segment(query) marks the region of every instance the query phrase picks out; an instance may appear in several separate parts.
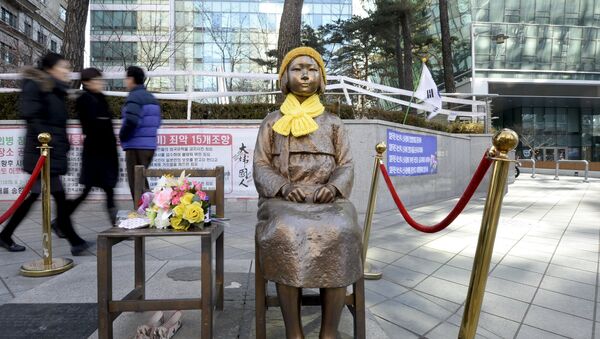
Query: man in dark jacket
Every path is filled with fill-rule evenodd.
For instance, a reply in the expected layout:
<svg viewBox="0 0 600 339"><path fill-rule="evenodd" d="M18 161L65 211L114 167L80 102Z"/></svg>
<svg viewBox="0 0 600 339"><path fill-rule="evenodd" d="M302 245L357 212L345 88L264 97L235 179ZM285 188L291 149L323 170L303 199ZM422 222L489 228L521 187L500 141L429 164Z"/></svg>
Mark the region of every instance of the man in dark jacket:
<svg viewBox="0 0 600 339"><path fill-rule="evenodd" d="M122 126L119 134L121 145L126 154L126 165L129 184L133 200L135 201L134 192L134 167L137 165L143 165L146 169L151 164L154 153L157 147L157 131L161 123L161 110L158 102L154 96L146 90L144 85L145 77L144 71L140 68L135 66L130 66L127 70L127 76L125 80L125 85L130 92L122 109ZM147 180L144 187L148 188Z"/></svg>
<svg viewBox="0 0 600 339"><path fill-rule="evenodd" d="M60 177L68 172L68 165L67 154L70 148L66 130L67 114L66 100L70 69L69 62L60 55L54 53L50 53L42 58L39 69L33 68L28 68L23 71L23 86L20 101L21 116L27 123L23 163L23 169L31 174L40 156L38 137L41 132L50 132L52 139L50 143L51 149L50 173L51 179L51 193L55 200L57 212L57 224L62 234L67 238L71 245L71 251L73 255L79 255L89 247L88 243L77 235L73 228L69 214L65 194ZM30 209L42 191L39 177L29 195L15 212L0 234L0 246L12 252L24 251L26 247L16 244L11 236L17 227L26 216Z"/></svg>

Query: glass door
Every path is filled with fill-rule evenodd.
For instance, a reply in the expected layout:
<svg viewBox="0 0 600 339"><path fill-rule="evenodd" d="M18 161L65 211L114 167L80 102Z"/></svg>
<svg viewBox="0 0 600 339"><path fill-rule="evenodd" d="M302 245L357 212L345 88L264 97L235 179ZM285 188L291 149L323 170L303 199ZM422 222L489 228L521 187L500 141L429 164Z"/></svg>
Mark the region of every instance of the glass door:
<svg viewBox="0 0 600 339"><path fill-rule="evenodd" d="M544 156L543 160L546 161L555 161L555 149L553 148L545 148L544 151Z"/></svg>

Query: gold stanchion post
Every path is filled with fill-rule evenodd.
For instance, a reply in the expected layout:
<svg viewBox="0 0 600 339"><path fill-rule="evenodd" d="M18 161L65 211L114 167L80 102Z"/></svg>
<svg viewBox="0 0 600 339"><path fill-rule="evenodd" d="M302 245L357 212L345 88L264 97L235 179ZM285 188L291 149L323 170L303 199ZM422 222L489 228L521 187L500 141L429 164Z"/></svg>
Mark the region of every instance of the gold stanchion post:
<svg viewBox="0 0 600 339"><path fill-rule="evenodd" d="M37 277L55 275L66 271L73 267L73 260L66 258L52 258L51 225L51 206L50 195L51 191L50 184L50 148L49 143L51 140L51 135L48 133L41 133L38 137L39 142L43 145L39 147L42 155L46 157L45 163L42 169L41 176L42 181L41 185L42 189L42 225L43 234L42 238L43 254L43 258L25 264L21 266L21 274L25 276Z"/></svg>
<svg viewBox="0 0 600 339"><path fill-rule="evenodd" d="M366 262L366 258L372 222L374 212L375 212L379 173L379 167L382 162L383 154L387 150L386 144L382 142L376 145L376 154L375 158L372 178L368 203L365 218L363 240L363 250L362 257L364 265L364 278L370 280L379 280L382 276L382 272L375 272L373 266Z"/></svg>
<svg viewBox="0 0 600 339"><path fill-rule="evenodd" d="M502 203L508 174L509 166L511 162L507 154L518 145L518 136L513 130L503 129L492 137L493 147L489 154L495 161L484 210L471 276L464 312L458 338L463 339L471 339L475 337L487 280Z"/></svg>

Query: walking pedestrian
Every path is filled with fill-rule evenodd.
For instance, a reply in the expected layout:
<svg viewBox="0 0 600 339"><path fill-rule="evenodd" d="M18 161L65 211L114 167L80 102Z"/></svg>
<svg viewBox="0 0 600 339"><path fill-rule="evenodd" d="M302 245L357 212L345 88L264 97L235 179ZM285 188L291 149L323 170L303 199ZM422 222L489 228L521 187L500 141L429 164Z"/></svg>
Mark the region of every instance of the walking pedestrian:
<svg viewBox="0 0 600 339"><path fill-rule="evenodd" d="M145 77L144 71L140 68L135 66L130 66L127 70L125 85L129 92L126 102L122 109L122 125L119 135L122 147L126 154L126 165L128 180L132 197L135 202L134 191L134 169L136 165L142 165L147 169L151 163L157 146L157 131L161 123L161 111L159 103L153 95L149 93L144 85ZM148 189L148 183L146 180L144 188Z"/></svg>
<svg viewBox="0 0 600 339"><path fill-rule="evenodd" d="M49 53L41 59L39 68L26 68L23 72L24 79L20 101L21 117L27 122L24 151L23 168L27 173L32 173L40 155L38 137L41 132L49 132L51 136L51 166L50 170L51 182L51 192L56 204L57 223L60 230L65 236L71 245L72 255L80 255L91 245L76 234L71 222L64 190L60 177L68 172L68 163L67 154L70 148L66 130L67 114L66 100L70 70L70 63L62 56L55 53ZM41 193L41 179L38 179L28 196L23 203L15 212L0 234L0 246L12 252L24 251L25 247L14 242L12 235L18 226L27 215L32 205L37 199Z"/></svg>
<svg viewBox="0 0 600 339"><path fill-rule="evenodd" d="M102 92L105 85L101 71L95 68L86 68L81 73L81 79L83 86L83 91L76 101L76 108L81 125L82 131L85 136L82 154L82 163L79 183L85 186L82 194L77 198L69 202L69 214L73 213L78 206L84 201L94 186L104 190L106 197L106 207L111 223L115 225L117 211L114 200L114 188L117 184L119 167L116 138L112 121L112 115L106 97Z"/></svg>

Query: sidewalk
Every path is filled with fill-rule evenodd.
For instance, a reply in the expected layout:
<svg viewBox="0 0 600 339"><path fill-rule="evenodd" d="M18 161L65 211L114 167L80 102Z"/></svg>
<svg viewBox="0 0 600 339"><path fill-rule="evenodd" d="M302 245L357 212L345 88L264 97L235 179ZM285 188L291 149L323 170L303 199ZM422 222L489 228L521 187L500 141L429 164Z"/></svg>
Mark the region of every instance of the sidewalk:
<svg viewBox="0 0 600 339"><path fill-rule="evenodd" d="M598 306L598 263L600 239L600 180L594 179L584 184L581 178L563 177L557 182L551 176L539 175L535 180L523 174L510 188L504 202L478 332L480 338L600 338ZM368 258L383 272L383 280L366 282L369 338L457 338L485 199L477 199L469 204L453 225L441 232L433 234L419 233L405 224L395 210L375 215ZM17 275L22 263L39 257L41 245L40 212L32 214L17 231L15 239L29 248L23 253L0 252L0 303L96 303L96 267L95 248L86 257L75 257L75 268L57 277L27 278ZM226 274L225 311L216 318L216 338L252 338L254 331L254 278L253 271L255 214L228 214L231 219L225 235L225 268ZM199 272L197 265L200 251L194 239L182 237L167 240L155 239L147 241L147 296L158 297L162 295L199 296ZM133 282L131 271L133 250L131 242L123 242L114 247L115 285L124 285L114 292L118 298ZM109 224L99 204L90 204L76 214L77 229L84 238L90 240ZM446 215L458 199L454 199L413 209L410 214L421 223L433 223ZM126 314L115 320L115 338L133 337L136 326L145 322L148 314ZM199 313L185 311L183 327L175 338L193 338L197 336ZM304 324L309 338L314 338L319 326L319 308L305 307ZM267 316L270 337L282 338L283 325L279 309L270 309ZM70 256L68 242L53 237L54 256ZM351 338L352 330L350 312L345 312L340 330L342 338Z"/></svg>

